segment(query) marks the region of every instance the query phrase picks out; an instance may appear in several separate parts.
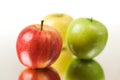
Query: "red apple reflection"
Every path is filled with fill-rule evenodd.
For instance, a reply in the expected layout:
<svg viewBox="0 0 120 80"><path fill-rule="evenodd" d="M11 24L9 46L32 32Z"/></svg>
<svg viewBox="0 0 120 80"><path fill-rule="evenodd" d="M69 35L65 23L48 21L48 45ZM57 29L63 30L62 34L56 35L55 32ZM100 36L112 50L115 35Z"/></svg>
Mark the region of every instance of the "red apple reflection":
<svg viewBox="0 0 120 80"><path fill-rule="evenodd" d="M18 80L60 80L60 77L56 71L52 68L36 69L32 69L28 68L24 70L23 70L19 76Z"/></svg>

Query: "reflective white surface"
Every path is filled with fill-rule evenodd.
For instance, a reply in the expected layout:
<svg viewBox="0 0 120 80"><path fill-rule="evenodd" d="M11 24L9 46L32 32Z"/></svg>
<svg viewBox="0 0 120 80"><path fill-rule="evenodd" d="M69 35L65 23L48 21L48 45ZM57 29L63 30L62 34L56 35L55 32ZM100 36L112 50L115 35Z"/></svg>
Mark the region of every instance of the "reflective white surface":
<svg viewBox="0 0 120 80"><path fill-rule="evenodd" d="M91 16L96 19L99 20L105 24L108 30L109 34L108 40L107 44L105 48L100 55L99 55L94 59L100 63L103 68L105 74L106 80L120 80L120 76L119 78L120 72L120 19L119 5L119 0L85 0L67 1L63 1L51 0L53 1L45 0L42 1L38 0L19 0L21 1L13 0L3 0L1 1L0 2L0 48L0 80L17 80L18 77L21 71L25 68L18 60L16 53L16 40L19 33L24 27L30 24L39 23L44 16L50 13L58 12L67 13L74 17L74 18L81 17L91 17Z"/></svg>
<svg viewBox="0 0 120 80"><path fill-rule="evenodd" d="M109 36L107 44L105 48L100 55L99 55L94 59L99 62L102 67L104 71L106 80L120 80L119 73L120 75L120 46L119 48L120 44L120 38L119 36L120 34L115 34L117 33L116 32L120 31L120 26L110 26L115 28L112 29L115 33L111 33L113 32L109 31ZM0 53L0 80L17 80L18 77L20 73L24 68L25 70L25 68L18 60L15 49L15 39L14 41L11 37L10 39L6 39L2 42Z"/></svg>

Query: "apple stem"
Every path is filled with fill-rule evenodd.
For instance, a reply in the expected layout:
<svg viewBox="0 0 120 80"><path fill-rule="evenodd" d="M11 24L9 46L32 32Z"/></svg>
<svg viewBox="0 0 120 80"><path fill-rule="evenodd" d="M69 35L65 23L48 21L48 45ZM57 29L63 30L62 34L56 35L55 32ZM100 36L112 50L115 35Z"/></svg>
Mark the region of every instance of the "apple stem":
<svg viewBox="0 0 120 80"><path fill-rule="evenodd" d="M92 16L90 20L92 23L93 19Z"/></svg>
<svg viewBox="0 0 120 80"><path fill-rule="evenodd" d="M41 30L43 30L43 24L44 20L41 20Z"/></svg>

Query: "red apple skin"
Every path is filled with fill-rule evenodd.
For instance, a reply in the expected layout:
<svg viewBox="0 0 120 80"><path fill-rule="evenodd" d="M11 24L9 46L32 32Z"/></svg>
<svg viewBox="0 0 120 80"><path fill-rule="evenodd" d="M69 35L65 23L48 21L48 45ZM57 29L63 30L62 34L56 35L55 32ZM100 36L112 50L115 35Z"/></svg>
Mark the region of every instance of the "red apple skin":
<svg viewBox="0 0 120 80"><path fill-rule="evenodd" d="M18 78L18 80L60 80L60 77L56 71L52 68L36 69L32 69L28 68L24 70L20 73L20 74Z"/></svg>
<svg viewBox="0 0 120 80"><path fill-rule="evenodd" d="M20 61L23 65L28 67L31 68L44 68L49 67L52 63L56 61L56 60L59 56L61 51L62 45L62 39L59 33L54 29L53 28L46 25L43 25L42 31L41 29L41 25L39 24L32 24L34 25L30 25L24 28L19 34L17 39L16 46L17 55Z"/></svg>

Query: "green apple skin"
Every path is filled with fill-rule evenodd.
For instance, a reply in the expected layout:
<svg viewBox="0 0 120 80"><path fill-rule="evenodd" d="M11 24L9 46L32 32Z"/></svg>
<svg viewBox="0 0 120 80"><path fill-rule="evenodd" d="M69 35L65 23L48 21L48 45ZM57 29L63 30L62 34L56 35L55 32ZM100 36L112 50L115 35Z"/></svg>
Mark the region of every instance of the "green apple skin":
<svg viewBox="0 0 120 80"><path fill-rule="evenodd" d="M105 46L107 42L108 36L108 32L106 26L104 25L100 22L96 20L94 20L91 18L77 18L79 19L74 19L76 20L72 21L68 28L66 35L66 40L68 47L74 55L81 59L91 59L98 55L105 47Z"/></svg>
<svg viewBox="0 0 120 80"><path fill-rule="evenodd" d="M104 72L100 64L94 60L90 59L92 60L85 60L77 59L73 59L69 65L69 66L66 73L66 80L105 80L105 77Z"/></svg>
<svg viewBox="0 0 120 80"><path fill-rule="evenodd" d="M66 33L68 26L73 20L73 19L70 15L63 13L52 13L50 14L49 14L43 18L44 20L44 24L54 27L56 29L57 29L61 36L63 41L63 48L67 47L66 46L65 37L66 39Z"/></svg>

